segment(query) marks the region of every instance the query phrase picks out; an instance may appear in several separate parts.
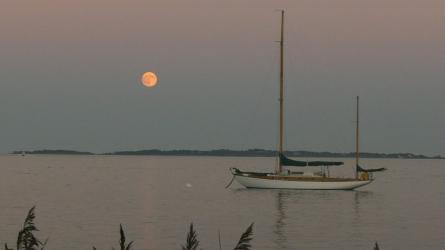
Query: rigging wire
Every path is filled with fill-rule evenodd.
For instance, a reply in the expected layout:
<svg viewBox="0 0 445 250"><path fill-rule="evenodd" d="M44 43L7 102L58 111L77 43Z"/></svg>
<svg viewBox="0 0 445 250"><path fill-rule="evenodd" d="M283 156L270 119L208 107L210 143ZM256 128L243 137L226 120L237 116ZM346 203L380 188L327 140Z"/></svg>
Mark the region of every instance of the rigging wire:
<svg viewBox="0 0 445 250"><path fill-rule="evenodd" d="M285 62L288 64L284 66L287 73L285 80L285 89L292 89L292 86L304 86L305 84L304 75L302 74L298 75L298 72L303 72L302 68L297 65L303 65L303 69L306 62L303 58L301 51L303 51L301 43L298 38L300 33L297 27L302 26L301 23L296 24L293 22L287 22L285 28L287 29L286 34L287 34L284 45L287 52L285 58ZM301 114L299 114L298 110L298 106L303 105L302 100L305 98L295 98L293 101L297 103L297 109L293 109L294 118L301 118ZM291 132L286 127L296 127L294 126L287 126L285 121L284 131L286 135L286 132ZM284 143L285 148L289 148L289 140L285 140ZM291 95L292 96L299 96L299 92ZM286 93L289 94L289 91L285 91L285 96L286 98ZM285 106L289 107L289 104ZM296 140L295 136L293 139ZM288 108L285 111L290 109ZM298 77L294 76L297 75Z"/></svg>
<svg viewBox="0 0 445 250"><path fill-rule="evenodd" d="M248 146L248 142L252 143L252 138L257 130L258 126L254 125L258 123L258 117L261 110L262 105L265 99L269 100L269 95L266 99L266 92L268 89L267 87L274 83L272 79L275 74L276 68L275 66L277 61L274 49L269 50L265 50L270 53L264 53L262 57L266 59L256 61L257 67L264 77L261 77L262 80L257 82L255 86L259 86L259 95L254 94L251 96L258 96L258 98L254 98L255 101L247 119L247 131L239 131L242 137L241 149L245 150ZM227 188L233 183L234 177L226 187ZM241 162L238 160L235 161L239 164Z"/></svg>
<svg viewBox="0 0 445 250"><path fill-rule="evenodd" d="M247 142L252 140L250 140L252 134L255 130L254 123L257 120L260 109L262 102L265 98L266 86L268 86L272 81L271 82L272 71L274 71L273 67L275 56L268 54L266 60L263 60L268 63L263 67L261 68L265 68L264 73L265 71L263 81L262 80L260 85L259 83L260 89L259 98L256 98L256 101L253 107L253 112L249 112L251 115L248 120L247 127L248 128L246 133L242 133L245 135L243 137L242 148L246 148L247 146Z"/></svg>

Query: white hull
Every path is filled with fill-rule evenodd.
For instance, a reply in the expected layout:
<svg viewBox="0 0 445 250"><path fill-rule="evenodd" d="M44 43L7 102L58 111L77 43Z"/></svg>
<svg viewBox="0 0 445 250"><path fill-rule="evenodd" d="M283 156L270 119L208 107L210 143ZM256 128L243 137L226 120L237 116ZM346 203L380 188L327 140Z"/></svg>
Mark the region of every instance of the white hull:
<svg viewBox="0 0 445 250"><path fill-rule="evenodd" d="M234 175L235 180L242 185L248 188L278 189L292 189L315 190L351 190L360 187L364 186L372 182L374 180L359 180L337 181L316 181L294 180L286 180L266 179L248 176L238 175Z"/></svg>

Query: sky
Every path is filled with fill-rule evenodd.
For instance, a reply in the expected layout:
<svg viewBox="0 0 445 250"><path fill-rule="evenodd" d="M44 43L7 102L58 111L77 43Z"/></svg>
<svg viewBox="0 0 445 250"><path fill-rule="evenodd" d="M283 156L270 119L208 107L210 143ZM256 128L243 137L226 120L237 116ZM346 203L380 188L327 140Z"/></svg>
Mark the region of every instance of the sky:
<svg viewBox="0 0 445 250"><path fill-rule="evenodd" d="M378 0L368 1L346 0L302 0L298 1L242 0L151 0L142 1L88 0L68 1L36 0L0 1L0 154L16 150L67 149L103 152L157 148L164 149L241 149L256 148L275 149L278 142L278 45L280 16L276 9L286 9L285 32L285 149L345 152L354 151L355 96L360 95L361 149L368 152L408 152L432 155L445 155L445 34L445 1ZM140 77L146 71L155 71L160 81L154 89L141 86Z"/></svg>

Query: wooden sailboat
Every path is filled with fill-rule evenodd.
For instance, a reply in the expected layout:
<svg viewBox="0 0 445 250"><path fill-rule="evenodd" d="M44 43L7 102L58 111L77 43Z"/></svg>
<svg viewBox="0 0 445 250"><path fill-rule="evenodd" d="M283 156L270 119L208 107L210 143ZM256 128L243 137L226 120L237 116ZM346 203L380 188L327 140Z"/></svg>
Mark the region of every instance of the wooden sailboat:
<svg viewBox="0 0 445 250"><path fill-rule="evenodd" d="M270 173L252 172L245 172L235 168L230 169L235 180L242 185L249 188L284 189L304 189L327 190L351 190L368 184L373 181L372 175L368 174L367 170L361 168L358 164L359 159L358 134L358 101L357 104L357 117L356 140L356 160L355 177L349 178L344 178L330 177L329 172L316 173L292 172L288 170L284 171L282 166L295 166L299 167L312 166L316 166L325 167L343 165L343 162L315 161L308 162L304 161L298 161L287 158L284 154L283 146L284 136L284 45L284 11L281 11L281 34L279 43L280 45L280 95L279 102L280 110L279 133L279 140L278 155L279 159L278 168L275 172Z"/></svg>

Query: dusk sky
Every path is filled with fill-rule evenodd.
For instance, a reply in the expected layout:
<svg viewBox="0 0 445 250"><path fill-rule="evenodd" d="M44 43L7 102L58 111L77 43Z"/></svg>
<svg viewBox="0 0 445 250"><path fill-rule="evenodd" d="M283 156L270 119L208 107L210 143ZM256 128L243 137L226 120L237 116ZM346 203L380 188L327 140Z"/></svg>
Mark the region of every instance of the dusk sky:
<svg viewBox="0 0 445 250"><path fill-rule="evenodd" d="M0 153L7 153L14 150L67 149L101 152L157 148L164 149L213 149L220 148L241 149L256 148L275 149L278 141L278 47L280 14L275 9L286 9L285 40L286 98L286 149L349 152L354 150L355 95L361 95L361 114L362 150L369 152L410 152L430 155L445 154L445 1L375 0L370 1L334 0L271 1L267 0L219 0L84 1L15 0L0 2L0 118ZM139 80L145 71L157 72L159 82L155 88L145 88Z"/></svg>

